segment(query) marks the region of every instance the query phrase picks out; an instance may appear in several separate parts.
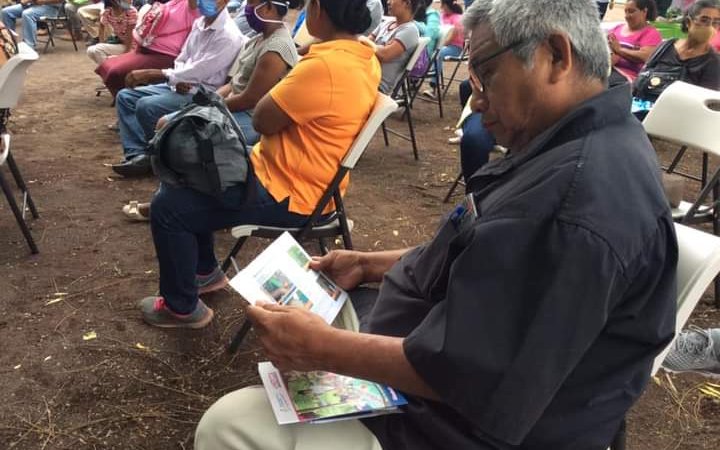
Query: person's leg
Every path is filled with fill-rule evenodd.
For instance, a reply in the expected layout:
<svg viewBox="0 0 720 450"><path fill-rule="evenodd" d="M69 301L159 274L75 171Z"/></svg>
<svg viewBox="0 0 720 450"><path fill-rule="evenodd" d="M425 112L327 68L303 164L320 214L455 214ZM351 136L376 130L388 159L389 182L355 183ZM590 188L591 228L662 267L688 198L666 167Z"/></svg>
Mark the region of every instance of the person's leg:
<svg viewBox="0 0 720 450"><path fill-rule="evenodd" d="M460 153L461 159L461 170L466 181L483 165L487 163L489 159L489 154L493 149L495 142L495 138L482 124L482 115L479 113L473 113L467 118L463 124L463 135L461 141Z"/></svg>
<svg viewBox="0 0 720 450"><path fill-rule="evenodd" d="M113 96L117 95L119 91L125 87L125 79L127 74L133 70L144 69L163 69L173 67L174 58L168 55L164 55L156 53L142 53L142 51L135 50L125 53L114 58L108 59L98 66L95 71L101 78Z"/></svg>
<svg viewBox="0 0 720 450"><path fill-rule="evenodd" d="M70 2L66 2L64 5L65 14L70 24L71 32L77 37L80 33L82 25L79 18L77 14L78 6L77 6Z"/></svg>
<svg viewBox="0 0 720 450"><path fill-rule="evenodd" d="M358 420L348 420L322 424L300 424L278 425L264 389L260 386L253 386L230 393L221 398L207 410L201 419L196 430L194 448L198 450L288 450L299 449L328 450L341 448L345 450L381 450L381 446L373 434Z"/></svg>
<svg viewBox="0 0 720 450"><path fill-rule="evenodd" d="M20 4L14 4L16 5L7 6L3 8L0 14L1 15L4 26L8 29L15 31L17 18L20 18L23 12L23 6Z"/></svg>
<svg viewBox="0 0 720 450"><path fill-rule="evenodd" d="M23 41L32 48L35 48L37 41L37 22L40 17L45 16L57 16L59 12L59 5L38 5L27 8L22 12L23 28Z"/></svg>
<svg viewBox="0 0 720 450"><path fill-rule="evenodd" d="M136 118L143 130L144 136L144 145L154 136L156 126L159 119L165 115L180 109L192 100L192 95L188 94L180 94L172 90L166 83L151 85L139 88L151 94L138 99L136 106Z"/></svg>
<svg viewBox="0 0 720 450"><path fill-rule="evenodd" d="M120 136L123 148L123 152L126 160L130 159L145 152L145 142L143 130L136 116L137 101L141 98L152 94L141 88L131 89L126 89L121 90L116 97L116 109Z"/></svg>
<svg viewBox="0 0 720 450"><path fill-rule="evenodd" d="M78 8L77 15L82 25L92 38L98 38L99 34L99 22L100 16L104 8L103 2L87 5Z"/></svg>
<svg viewBox="0 0 720 450"><path fill-rule="evenodd" d="M439 77L443 72L443 63L446 57L459 57L462 53L462 48L452 45L447 45L442 47L438 54L437 58L435 62L436 66L436 72L434 77L431 83L433 86L438 84Z"/></svg>
<svg viewBox="0 0 720 450"><path fill-rule="evenodd" d="M125 45L121 44L116 44L100 43L88 47L87 52L88 56L97 64L101 64L110 56L115 55L119 55L125 52Z"/></svg>
<svg viewBox="0 0 720 450"><path fill-rule="evenodd" d="M232 114L235 119L243 132L248 146L252 146L256 144L259 140L260 136L258 132L253 128L252 123L252 111L246 111L234 112Z"/></svg>
<svg viewBox="0 0 720 450"><path fill-rule="evenodd" d="M163 184L154 196L151 206L151 228L159 265L160 279L160 294L171 311L181 314L192 312L197 304L197 288L194 277L198 274L208 274L219 265L214 255L212 232L221 229L245 223L254 223L278 226L302 226L308 217L288 212L288 201L277 203L260 184L256 183L256 195L251 201L246 201L244 184L229 188L220 196L210 196L188 188L173 187Z"/></svg>
<svg viewBox="0 0 720 450"><path fill-rule="evenodd" d="M597 6L601 22L603 20L608 8L608 2L597 2Z"/></svg>
<svg viewBox="0 0 720 450"><path fill-rule="evenodd" d="M461 82L459 86L459 96L460 104L461 108L464 108L468 100L472 94L472 90L469 79Z"/></svg>

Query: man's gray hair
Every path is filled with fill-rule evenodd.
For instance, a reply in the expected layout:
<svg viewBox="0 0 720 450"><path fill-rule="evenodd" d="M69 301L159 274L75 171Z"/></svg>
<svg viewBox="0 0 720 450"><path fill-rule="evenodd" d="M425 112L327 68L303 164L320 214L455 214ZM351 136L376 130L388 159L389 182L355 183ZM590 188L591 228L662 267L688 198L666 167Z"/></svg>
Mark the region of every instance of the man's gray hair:
<svg viewBox="0 0 720 450"><path fill-rule="evenodd" d="M538 45L551 34L560 32L567 35L572 45L573 52L582 73L589 78L606 80L609 72L610 57L606 37L600 27L598 10L595 0L476 0L465 12L463 21L466 30L471 31L479 24L489 24L498 43L502 48L519 42L523 43L513 49L514 54L523 61L526 67L532 67L534 53Z"/></svg>

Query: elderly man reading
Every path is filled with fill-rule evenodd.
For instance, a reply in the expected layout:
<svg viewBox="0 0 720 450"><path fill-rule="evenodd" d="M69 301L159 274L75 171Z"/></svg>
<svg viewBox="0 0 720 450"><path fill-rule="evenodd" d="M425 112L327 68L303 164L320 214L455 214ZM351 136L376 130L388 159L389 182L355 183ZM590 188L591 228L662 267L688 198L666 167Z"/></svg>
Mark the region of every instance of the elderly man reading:
<svg viewBox="0 0 720 450"><path fill-rule="evenodd" d="M481 167L468 181L468 198L442 224L431 242L404 252L369 253L338 251L313 262L346 289L381 280L379 294L362 333L334 328L302 309L269 305L250 307L249 313L268 358L282 370L325 370L388 384L408 394L409 402L403 413L320 425L276 426L263 389L246 388L223 397L205 413L196 433L196 449L514 449L603 449L608 447L624 416L648 382L652 361L674 334L677 247L673 225L663 193L655 154L639 122L631 116L629 88L605 89L609 58L594 2L570 0L476 0L465 14L465 27L471 34L470 64L474 104L498 142L511 150L508 156Z"/></svg>

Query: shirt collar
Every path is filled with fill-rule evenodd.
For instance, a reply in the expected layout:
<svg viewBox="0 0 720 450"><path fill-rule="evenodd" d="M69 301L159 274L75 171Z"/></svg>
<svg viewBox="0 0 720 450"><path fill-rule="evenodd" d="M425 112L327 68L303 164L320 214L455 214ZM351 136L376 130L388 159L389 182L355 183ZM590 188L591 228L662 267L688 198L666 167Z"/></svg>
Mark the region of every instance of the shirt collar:
<svg viewBox="0 0 720 450"><path fill-rule="evenodd" d="M205 26L205 17L201 16L196 20L195 25L197 29L201 31L216 30L220 30L224 29L226 22L229 18L229 14L226 7L218 14L218 15L211 25L208 27Z"/></svg>
<svg viewBox="0 0 720 450"><path fill-rule="evenodd" d="M631 104L632 100L629 84L609 89L583 102L548 129L532 139L524 151L516 153L512 152L505 157L488 163L483 166L471 176L468 185L469 190L474 190L518 167L546 151L563 143L583 136L596 129L603 128L609 124L626 120L631 113Z"/></svg>

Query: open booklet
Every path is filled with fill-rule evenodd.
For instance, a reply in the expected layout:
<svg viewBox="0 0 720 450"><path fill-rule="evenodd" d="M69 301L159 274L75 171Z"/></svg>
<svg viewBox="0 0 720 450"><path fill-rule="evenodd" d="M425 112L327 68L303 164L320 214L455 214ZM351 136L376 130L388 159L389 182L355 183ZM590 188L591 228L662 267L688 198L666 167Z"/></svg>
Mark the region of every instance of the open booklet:
<svg viewBox="0 0 720 450"><path fill-rule="evenodd" d="M279 424L286 424L306 422L319 423L360 418L392 413L401 412L399 406L407 404L407 400L397 391L389 387L373 382L322 371L302 372L289 372L283 376L270 362L260 362L258 366L259 373L269 398L274 413Z"/></svg>
<svg viewBox="0 0 720 450"><path fill-rule="evenodd" d="M230 285L252 304L260 300L293 306L299 306L319 315L328 323L332 323L348 297L347 293L336 285L324 275L309 268L310 257L290 234L286 232L279 237L230 281Z"/></svg>

